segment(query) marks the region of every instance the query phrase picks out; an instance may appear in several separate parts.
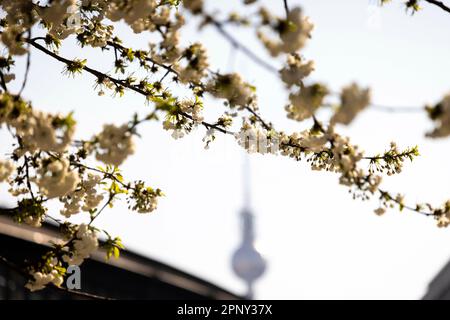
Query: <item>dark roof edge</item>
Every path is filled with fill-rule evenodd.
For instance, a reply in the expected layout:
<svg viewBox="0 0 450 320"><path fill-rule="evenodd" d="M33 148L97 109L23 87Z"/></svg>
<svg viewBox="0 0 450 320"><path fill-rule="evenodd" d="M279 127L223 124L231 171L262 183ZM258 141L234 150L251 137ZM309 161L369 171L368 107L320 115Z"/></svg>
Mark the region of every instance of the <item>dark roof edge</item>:
<svg viewBox="0 0 450 320"><path fill-rule="evenodd" d="M105 263L148 277L152 277L167 283L196 293L209 298L221 300L230 300L243 299L243 297L239 296L210 282L195 276L164 263L144 256L134 252L126 250L123 251L119 259L113 259L105 261L105 253L99 250L93 254L90 259L101 263ZM13 237L35 243L41 245L48 246L50 240L55 241L60 241L57 225L46 223L40 228L36 228L26 225L18 225L8 218L0 216L0 234L4 234Z"/></svg>

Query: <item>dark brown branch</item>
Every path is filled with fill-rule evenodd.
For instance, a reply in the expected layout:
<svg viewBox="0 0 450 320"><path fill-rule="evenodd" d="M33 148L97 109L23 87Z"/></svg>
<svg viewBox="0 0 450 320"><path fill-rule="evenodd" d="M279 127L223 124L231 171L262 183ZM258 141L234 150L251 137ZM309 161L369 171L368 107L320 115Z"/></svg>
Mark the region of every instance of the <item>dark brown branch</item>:
<svg viewBox="0 0 450 320"><path fill-rule="evenodd" d="M289 9L288 0L283 0L284 4L284 7L286 15L286 19L288 19L289 13L290 12Z"/></svg>
<svg viewBox="0 0 450 320"><path fill-rule="evenodd" d="M125 81L117 79L106 74L91 68L87 66L83 66L83 70L91 74L100 79L107 79L114 83L114 84L122 86L146 97L150 94L144 90L130 84ZM73 61L62 57L44 47L36 42L34 39L28 41L33 47L43 52L57 60L69 66ZM216 124L213 124L203 121L200 123L207 128L212 128L221 132L227 134L233 135L234 133L223 128ZM191 116L183 112L180 112L181 115L193 121L192 116ZM172 68L167 66L166 66L168 68Z"/></svg>
<svg viewBox="0 0 450 320"><path fill-rule="evenodd" d="M250 107L248 106L244 108L249 112L258 120L265 129L269 131L273 129L273 127L269 124L254 110Z"/></svg>
<svg viewBox="0 0 450 320"><path fill-rule="evenodd" d="M443 1L431 0L423 0L425 1L436 6L437 6L443 10L449 13L450 13L450 7L449 7L442 2Z"/></svg>
<svg viewBox="0 0 450 320"><path fill-rule="evenodd" d="M6 83L3 72L0 71L0 84L4 91L4 92L8 92L7 86Z"/></svg>
<svg viewBox="0 0 450 320"><path fill-rule="evenodd" d="M171 66L160 63L153 59L147 56L146 55L145 60L148 62L150 62L160 67L161 67L169 72L173 73L178 76L178 72ZM128 49L116 42L110 41L108 41L107 44L115 49L119 50L122 52L123 52Z"/></svg>

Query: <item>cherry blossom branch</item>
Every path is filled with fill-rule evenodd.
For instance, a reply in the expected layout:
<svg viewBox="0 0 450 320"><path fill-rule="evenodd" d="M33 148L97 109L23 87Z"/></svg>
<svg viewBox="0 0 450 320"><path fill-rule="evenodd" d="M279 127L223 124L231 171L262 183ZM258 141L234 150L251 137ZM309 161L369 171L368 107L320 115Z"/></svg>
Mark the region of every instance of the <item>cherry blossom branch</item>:
<svg viewBox="0 0 450 320"><path fill-rule="evenodd" d="M87 66L80 66L81 69L93 75L99 79L107 79L116 84L124 87L147 97L150 95L153 97L159 97L156 95L151 95L151 93L129 83L124 80L120 80L99 71L91 68ZM70 65L74 63L74 61L64 58L55 53L34 41L42 38L30 39L29 43L35 48L43 52L66 65ZM227 134L234 135L234 133L218 125L202 121L201 124L209 129L214 129L220 132ZM192 116L184 112L180 112L181 115L191 120L193 120ZM166 66L167 69L171 67Z"/></svg>
<svg viewBox="0 0 450 320"><path fill-rule="evenodd" d="M114 83L125 87L148 98L149 94L150 93L125 81L120 80L84 65L82 69L95 76L98 78L107 78ZM372 164L377 160L384 160L388 166L394 164L410 154L407 155L402 153L398 155L396 154L391 158L389 154L382 156L364 157L365 160L370 160ZM62 57L40 45L35 42L35 38L31 40L29 40L31 45L49 55L57 60L66 64L67 66L74 62ZM259 123L268 131L274 130L273 126L265 121L253 108L246 106L245 109L252 114ZM204 121L200 123L208 129L214 129L222 133L234 136L236 134L216 124L214 124ZM313 115L315 126L325 133L325 131L320 122ZM193 121L193 117L189 114L180 111L179 114L184 117ZM304 151L307 150L294 144L285 144L287 147L299 148ZM163 65L167 71L177 73L171 67ZM121 50L127 50L122 46L116 47ZM96 168L86 168L96 171Z"/></svg>
<svg viewBox="0 0 450 320"><path fill-rule="evenodd" d="M148 97L150 93L134 85L125 81L114 78L101 72L83 65L80 69L85 71L99 78L106 78L117 85L122 86L142 95ZM73 61L64 58L36 43L35 40L31 40L31 45L37 49L42 51L50 56L63 63L69 65L73 63ZM255 119L267 130L273 130L273 126L265 121L255 110L248 106L243 109L245 109L254 116ZM217 125L203 121L200 123L208 129L215 129L225 134L234 135L234 133ZM365 157L366 160L374 161L381 160L386 160L386 157L376 156L374 157ZM287 147L300 148L300 151L308 151L304 147L298 146L294 144L284 143ZM319 128L324 133L324 129L314 116L313 118L315 122L315 127ZM179 112L180 115L193 121L193 119L191 115L184 112ZM169 66L162 66L169 72L177 73ZM380 197L387 198L386 193L380 191ZM118 49L122 50L126 50L126 47L119 46ZM419 210L414 210L414 208L410 207L414 211L421 213ZM399 159L394 156L394 160ZM392 196L389 200L393 200Z"/></svg>
<svg viewBox="0 0 450 320"><path fill-rule="evenodd" d="M106 74L96 70L84 65L80 65L79 68L93 75L99 79L108 79L117 86L117 85L125 87L131 90L135 91L144 95L147 97L152 94L151 92L147 92L130 84L125 80L117 79ZM34 41L41 38L37 38L35 39L27 40L33 47L45 53L55 59L63 63L67 66L73 65L75 61L70 60L62 57ZM153 97L156 95L152 95Z"/></svg>
<svg viewBox="0 0 450 320"><path fill-rule="evenodd" d="M148 56L146 56L145 59L148 62L150 62L157 66L161 67L169 72L179 75L177 71L170 66L160 63ZM128 49L119 43L114 41L107 41L107 45L112 47L122 52L124 52Z"/></svg>
<svg viewBox="0 0 450 320"><path fill-rule="evenodd" d="M98 78L107 78L113 82L148 97L148 93L141 89L129 84L125 81L114 78L84 65L82 69L92 74ZM67 65L73 62L58 55L35 42L37 40L46 40L42 37L37 38L31 39L28 41L36 48L58 60L66 64ZM392 112L397 112L401 111L414 112L422 110L416 107L400 108L375 105L375 107L380 110ZM251 113L262 125L267 130L273 129L271 125L267 124L257 112L248 106L244 108ZM216 125L203 121L202 124L208 129L214 129L226 134L234 135L234 133ZM179 74L170 66L158 63L147 56L147 60L160 66L167 70L166 74L169 73ZM110 42L107 44L123 52L128 49L115 42ZM179 113L184 117L193 120L191 115L181 112ZM365 157L365 159L371 160L375 160L377 157Z"/></svg>
<svg viewBox="0 0 450 320"><path fill-rule="evenodd" d="M427 212L420 210L417 206L415 207L411 207L413 206L406 205L401 201L394 197L389 193L388 192L381 189L378 190L382 198L384 198L394 202L398 205L412 212L414 212L422 215L428 217L435 216L435 214L433 213Z"/></svg>

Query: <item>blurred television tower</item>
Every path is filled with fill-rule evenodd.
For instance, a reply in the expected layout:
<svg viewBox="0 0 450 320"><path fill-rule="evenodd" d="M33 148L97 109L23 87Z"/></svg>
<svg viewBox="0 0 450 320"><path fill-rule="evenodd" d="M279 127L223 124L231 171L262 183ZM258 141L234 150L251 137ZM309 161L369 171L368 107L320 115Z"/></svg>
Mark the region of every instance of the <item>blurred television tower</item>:
<svg viewBox="0 0 450 320"><path fill-rule="evenodd" d="M250 168L249 156L245 153L245 157L243 169L244 205L240 216L242 223L242 242L233 255L232 260L232 265L234 273L246 283L247 287L247 292L246 299L254 299L254 291L253 286L256 280L262 276L266 269L266 261L258 251L255 246L254 217L251 211Z"/></svg>

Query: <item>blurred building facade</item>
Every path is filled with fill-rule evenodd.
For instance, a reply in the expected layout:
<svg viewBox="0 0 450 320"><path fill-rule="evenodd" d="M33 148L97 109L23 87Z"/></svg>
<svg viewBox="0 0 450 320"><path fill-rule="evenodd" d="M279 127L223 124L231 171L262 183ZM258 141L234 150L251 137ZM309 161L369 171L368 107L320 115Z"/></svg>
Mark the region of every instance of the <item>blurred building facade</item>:
<svg viewBox="0 0 450 320"><path fill-rule="evenodd" d="M429 284L427 293L423 297L424 300L450 300L450 260L434 278Z"/></svg>
<svg viewBox="0 0 450 320"><path fill-rule="evenodd" d="M163 263L125 250L119 259L105 260L105 253L100 250L81 265L81 291L100 296L117 299L150 299L165 300L186 299L190 300L221 299L233 300L242 298L211 283ZM41 228L34 228L16 224L7 218L0 217L0 256L4 257L18 265L22 264L24 257L37 258L48 250L48 242L57 240L57 228L50 225L45 225ZM23 276L0 261L0 300L9 299L19 300L24 299L79 299L84 297L55 289L47 289L32 293L24 287L26 280Z"/></svg>

